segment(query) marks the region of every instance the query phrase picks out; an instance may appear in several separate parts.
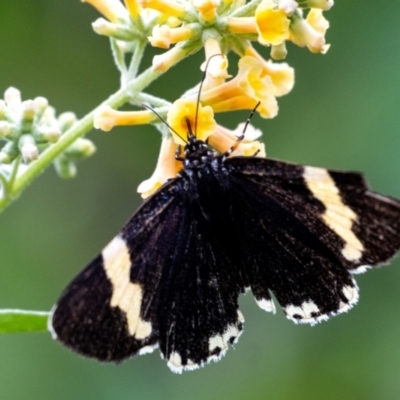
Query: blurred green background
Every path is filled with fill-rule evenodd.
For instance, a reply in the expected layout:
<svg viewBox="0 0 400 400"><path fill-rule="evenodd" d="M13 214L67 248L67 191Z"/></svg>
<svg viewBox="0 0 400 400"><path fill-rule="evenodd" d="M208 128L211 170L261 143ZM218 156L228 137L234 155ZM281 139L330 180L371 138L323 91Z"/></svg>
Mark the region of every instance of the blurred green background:
<svg viewBox="0 0 400 400"><path fill-rule="evenodd" d="M258 309L250 295L241 298L241 309L246 318L245 333L221 362L178 376L169 371L157 352L114 366L81 358L52 341L48 334L0 335L0 399L85 399L231 399L400 399L400 263L398 259L392 266L356 277L361 290L360 303L350 312L314 327L294 325L279 312L275 317ZM333 45L327 55L316 55L289 45L288 61L296 70L296 86L291 94L279 100L280 114L272 121L254 118L253 124L263 129L268 156L275 158L338 169L363 170L374 190L400 197L400 38L398 25L400 10L397 2L338 1L326 16L332 24L326 39ZM78 178L63 182L51 168L0 216L0 308L49 310L67 283L113 236L142 201L136 191L138 184L152 173L161 141L153 128L117 128L109 133L94 131L88 134L98 148L97 155L79 165ZM59 112L71 110L81 117L118 88L119 77L110 57L108 39L93 34L90 25L99 15L93 8L78 1L42 0L2 0L0 7L0 94L11 85L20 89L25 100L42 94ZM203 54L198 54L175 68L152 87L152 91L172 100L199 80ZM247 118L247 112L219 116L221 122L231 127Z"/></svg>

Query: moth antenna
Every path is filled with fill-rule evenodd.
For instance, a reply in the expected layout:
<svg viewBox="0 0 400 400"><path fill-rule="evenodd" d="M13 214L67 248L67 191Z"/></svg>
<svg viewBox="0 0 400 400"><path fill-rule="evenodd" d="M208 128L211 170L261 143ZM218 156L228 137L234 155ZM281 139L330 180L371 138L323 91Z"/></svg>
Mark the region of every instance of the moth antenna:
<svg viewBox="0 0 400 400"><path fill-rule="evenodd" d="M206 75L209 64L212 58L216 57L217 56L223 56L223 54L214 54L207 60L203 74L202 78L200 83L199 90L197 98L196 107L195 117L194 136L196 137L197 130L198 114L199 109L200 99L201 94L203 85L206 78Z"/></svg>
<svg viewBox="0 0 400 400"><path fill-rule="evenodd" d="M232 145L230 149L228 149L224 154L223 152L223 156L227 157L237 148L240 143L245 137L245 133L251 120L260 104L260 101L259 101L254 108L250 114L246 121L241 135L237 138L236 142ZM260 151L258 150L254 156Z"/></svg>
<svg viewBox="0 0 400 400"><path fill-rule="evenodd" d="M149 110L155 114L165 125L181 139L186 143L187 143L187 140L186 140L176 131L167 123L167 121L160 116L159 113L156 112L154 108L147 104L142 104L142 108L143 107Z"/></svg>

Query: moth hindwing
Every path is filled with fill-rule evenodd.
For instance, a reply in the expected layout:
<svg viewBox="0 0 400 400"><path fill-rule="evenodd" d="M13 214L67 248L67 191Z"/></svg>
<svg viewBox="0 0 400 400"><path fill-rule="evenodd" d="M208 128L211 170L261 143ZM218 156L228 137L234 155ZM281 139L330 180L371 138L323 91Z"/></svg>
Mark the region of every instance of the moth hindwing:
<svg viewBox="0 0 400 400"><path fill-rule="evenodd" d="M184 167L178 177L169 181L141 206L121 231L87 267L67 287L53 310L50 328L59 341L81 354L101 360L118 362L135 355L152 351L158 346L169 367L175 372L194 369L212 360L218 360L242 333L244 319L238 308L238 296L248 288L252 290L257 304L266 311L275 312L273 294L288 318L296 322L313 324L349 309L358 301L358 288L351 275L388 262L400 248L400 201L370 192L361 174L350 172L338 172L255 157L233 157L227 159L210 151L204 143L192 137L186 147Z"/></svg>

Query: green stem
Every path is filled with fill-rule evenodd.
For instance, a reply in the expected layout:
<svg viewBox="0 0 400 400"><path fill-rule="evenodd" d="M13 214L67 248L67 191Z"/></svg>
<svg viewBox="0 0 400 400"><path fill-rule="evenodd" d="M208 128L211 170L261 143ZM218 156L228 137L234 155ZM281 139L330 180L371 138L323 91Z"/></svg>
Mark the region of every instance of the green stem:
<svg viewBox="0 0 400 400"><path fill-rule="evenodd" d="M131 103L139 106L145 103L151 104L154 107L169 107L171 106L171 102L151 95L146 93L140 93L135 99L131 101Z"/></svg>
<svg viewBox="0 0 400 400"><path fill-rule="evenodd" d="M0 181L2 185L3 189L3 196L6 197L8 196L9 190L9 183L7 179L0 170Z"/></svg>
<svg viewBox="0 0 400 400"><path fill-rule="evenodd" d="M48 312L12 309L0 309L0 334L12 333L33 332L43 332L47 331L47 324L50 313Z"/></svg>
<svg viewBox="0 0 400 400"><path fill-rule="evenodd" d="M8 186L9 190L11 190L16 179L18 170L21 160L21 155L19 155L14 161L13 167L12 170L10 177L8 181Z"/></svg>
<svg viewBox="0 0 400 400"><path fill-rule="evenodd" d="M127 76L128 81L135 78L138 72L139 68L144 52L145 48L147 44L147 40L140 40L142 41L137 41L137 43L136 47L133 52L128 71Z"/></svg>

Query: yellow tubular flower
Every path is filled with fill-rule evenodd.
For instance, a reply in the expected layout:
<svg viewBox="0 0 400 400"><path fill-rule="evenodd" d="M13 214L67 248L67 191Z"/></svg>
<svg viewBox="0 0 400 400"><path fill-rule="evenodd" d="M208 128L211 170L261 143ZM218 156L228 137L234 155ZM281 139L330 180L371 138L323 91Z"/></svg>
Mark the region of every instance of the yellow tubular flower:
<svg viewBox="0 0 400 400"><path fill-rule="evenodd" d="M115 110L109 106L104 105L96 109L94 115L94 126L96 129L100 129L104 131L110 131L113 127L123 125L132 125L147 124L156 121L158 118L153 112L149 111L133 111L129 112L123 111L119 111Z"/></svg>
<svg viewBox="0 0 400 400"><path fill-rule="evenodd" d="M228 60L226 56L222 54L222 52L219 41L213 37L209 37L204 43L205 51L205 57L206 61L201 65L201 70L204 71L207 65L206 75L208 87L217 86L223 83L230 76L227 71L228 65Z"/></svg>
<svg viewBox="0 0 400 400"><path fill-rule="evenodd" d="M266 158L265 144L259 141L255 141L250 143L246 143L240 142L236 149L231 153L231 156L243 156L250 157L257 156L255 157Z"/></svg>
<svg viewBox="0 0 400 400"><path fill-rule="evenodd" d="M277 97L285 95L291 91L294 85L294 69L286 63L274 63L271 61L265 61L262 57L252 46L248 46L245 51L245 55L257 58L263 65L263 76L268 75L271 79L275 89L274 95Z"/></svg>
<svg viewBox="0 0 400 400"><path fill-rule="evenodd" d="M137 19L139 16L141 11L141 7L138 1L139 0L124 0L125 5L130 15L133 19Z"/></svg>
<svg viewBox="0 0 400 400"><path fill-rule="evenodd" d="M289 38L289 28L290 22L284 10L278 9L275 2L272 0L263 0L256 9L255 14L255 19L259 36L258 40L261 44L268 45L279 45L285 40Z"/></svg>
<svg viewBox="0 0 400 400"><path fill-rule="evenodd" d="M254 17L232 17L227 19L227 28L230 33L240 33L244 34L253 33L258 33L256 22Z"/></svg>
<svg viewBox="0 0 400 400"><path fill-rule="evenodd" d="M215 112L222 112L243 109L253 109L259 101L260 104L257 110L263 118L271 118L277 115L278 108L274 94L275 88L270 77L264 74L263 67L263 63L255 57L245 56L239 60L239 70L237 76L233 79L219 86L205 90L201 94L201 102L205 105L211 105Z"/></svg>
<svg viewBox="0 0 400 400"><path fill-rule="evenodd" d="M277 45L272 45L271 48L271 52L270 54L272 59L277 60L281 60L285 59L287 55L286 43L284 40L281 44Z"/></svg>
<svg viewBox="0 0 400 400"><path fill-rule="evenodd" d="M220 1L218 0L193 0L193 5L198 11L200 20L203 22L209 23L213 23L216 19L217 15L217 9L220 5Z"/></svg>
<svg viewBox="0 0 400 400"><path fill-rule="evenodd" d="M173 104L169 110L167 116L168 125L174 130L171 132L176 143L180 145L185 145L190 129L197 139L205 141L211 134L215 132L216 124L214 117L213 109L209 106L203 107L200 103L198 106L197 122L196 117L197 100L178 99Z"/></svg>
<svg viewBox="0 0 400 400"><path fill-rule="evenodd" d="M148 37L148 39L150 43L153 47L157 47L167 49L170 47L171 43L171 37L170 33L171 29L166 25L156 25L155 27L154 25L152 32L152 36Z"/></svg>
<svg viewBox="0 0 400 400"><path fill-rule="evenodd" d="M148 8L156 10L167 16L172 17L180 17L184 16L186 11L184 6L174 1L170 0L140 0L141 6L144 8Z"/></svg>
<svg viewBox="0 0 400 400"><path fill-rule="evenodd" d="M182 21L175 17L168 17L165 23L167 25L171 28L174 28L178 27L182 25Z"/></svg>
<svg viewBox="0 0 400 400"><path fill-rule="evenodd" d="M321 10L313 10L316 11L312 13L310 19L312 23L315 23L315 27L319 30L317 30L311 25L309 21L297 16L293 18L292 23L290 27L290 39L297 45L301 47L307 46L310 51L314 53L324 53L328 50L329 46L325 44L325 40L324 35L326 30L320 28L323 26L323 21L327 21L323 18ZM317 15L320 14L320 17Z"/></svg>
<svg viewBox="0 0 400 400"><path fill-rule="evenodd" d="M224 9L228 8L233 2L233 0L221 0L221 4ZM243 5L245 4L245 0L241 0L240 2L238 1L236 1L236 3L238 7Z"/></svg>
<svg viewBox="0 0 400 400"><path fill-rule="evenodd" d="M120 1L121 0L81 0L81 2L87 2L94 7L111 22L118 22L118 20L126 20L128 17L128 13L126 9Z"/></svg>
<svg viewBox="0 0 400 400"><path fill-rule="evenodd" d="M222 153L223 153L237 145L236 149L231 154L231 156L252 156L257 155L257 157L264 157L266 156L264 144L256 140L262 134L260 130L254 128L253 126L249 125L246 130L244 139L238 144L238 137L243 134L244 124L239 124L235 130L230 130L218 124L215 133L210 136L208 143L213 147Z"/></svg>
<svg viewBox="0 0 400 400"><path fill-rule="evenodd" d="M329 21L326 20L323 15L322 10L316 9L311 9L308 14L306 20L315 31L323 35L325 35L329 27Z"/></svg>
<svg viewBox="0 0 400 400"><path fill-rule="evenodd" d="M158 47L168 49L170 45L181 41L185 41L190 39L193 35L193 31L190 27L186 25L181 27L173 28L172 29L166 25L156 25L153 29L151 37L147 37L149 41L153 47Z"/></svg>
<svg viewBox="0 0 400 400"><path fill-rule="evenodd" d="M176 177L182 167L182 163L177 161L175 158L175 154L178 146L174 141L172 137L167 137L162 140L160 152L155 171L151 177L140 184L137 190L141 194L142 198L146 198L154 193L169 179Z"/></svg>
<svg viewBox="0 0 400 400"><path fill-rule="evenodd" d="M181 60L187 55L186 51L179 47L175 46L163 54L161 54L153 57L152 63L152 67L153 71L165 72Z"/></svg>

